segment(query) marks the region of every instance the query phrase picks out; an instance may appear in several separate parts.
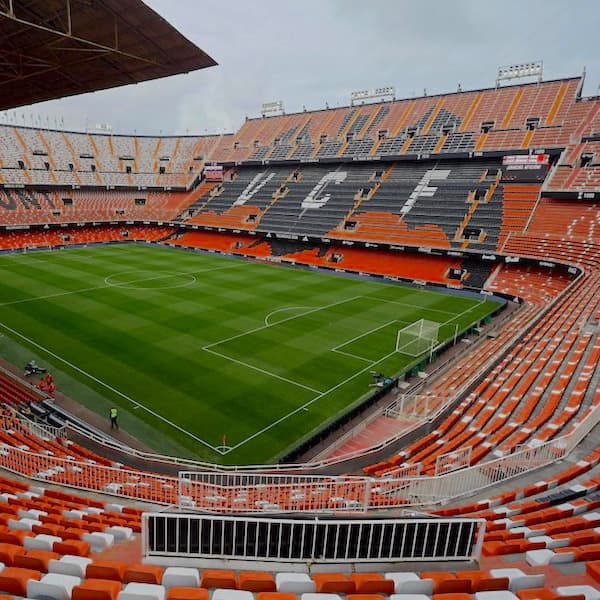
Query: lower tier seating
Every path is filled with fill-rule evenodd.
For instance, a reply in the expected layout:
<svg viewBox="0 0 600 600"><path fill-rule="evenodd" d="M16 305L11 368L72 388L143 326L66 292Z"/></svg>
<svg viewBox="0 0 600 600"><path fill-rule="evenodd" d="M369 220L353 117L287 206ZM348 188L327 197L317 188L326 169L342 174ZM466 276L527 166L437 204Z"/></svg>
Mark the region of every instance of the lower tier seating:
<svg viewBox="0 0 600 600"><path fill-rule="evenodd" d="M462 287L461 278L452 277L452 270L461 271L462 260L424 253L420 255L389 251L377 251L344 246L320 247L313 247L291 242L287 244L278 240L271 240L261 236L182 230L169 239L168 243L210 250L240 254L251 257L274 257L284 262L288 262L383 275L410 280L426 281ZM467 270L464 274L465 281L469 279Z"/></svg>

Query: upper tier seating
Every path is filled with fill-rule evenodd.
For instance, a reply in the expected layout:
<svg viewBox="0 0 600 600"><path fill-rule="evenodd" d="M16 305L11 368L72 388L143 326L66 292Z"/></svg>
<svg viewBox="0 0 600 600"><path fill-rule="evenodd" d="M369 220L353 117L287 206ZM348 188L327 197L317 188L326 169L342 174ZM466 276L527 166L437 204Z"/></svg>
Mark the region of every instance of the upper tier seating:
<svg viewBox="0 0 600 600"><path fill-rule="evenodd" d="M581 79L569 79L442 95L247 120L235 134L215 136L156 137L77 133L4 125L0 127L0 184L35 185L188 188L201 172L206 161L232 162L275 160L343 159L432 154L536 148L563 148L576 138L598 131L598 102L576 101ZM528 129L528 119L534 121L533 129ZM482 124L492 130L482 134Z"/></svg>
<svg viewBox="0 0 600 600"><path fill-rule="evenodd" d="M218 136L148 137L77 133L0 125L0 184L35 185L140 187L187 188L202 170L205 161L215 150L222 138Z"/></svg>
<svg viewBox="0 0 600 600"><path fill-rule="evenodd" d="M165 221L172 220L194 201L196 193L158 192L60 190L34 191L30 189L0 189L0 225L9 225L88 222L95 221L111 221L152 220Z"/></svg>
<svg viewBox="0 0 600 600"><path fill-rule="evenodd" d="M497 247L500 252L503 248L507 238L514 233L519 233L528 226L530 219L534 213L540 190L541 184L512 184L506 183L503 185L502 208L502 223L498 239Z"/></svg>
<svg viewBox="0 0 600 600"><path fill-rule="evenodd" d="M569 137L590 111L591 105L582 107L575 101L580 79L571 79L427 97L361 106L347 107L247 120L236 134L220 143L213 154L215 160L225 162L252 160L301 160L327 158L428 154L537 147L546 148L563 147L569 143ZM537 119L535 132L527 130L527 119ZM481 133L482 123L493 123L491 133Z"/></svg>
<svg viewBox="0 0 600 600"><path fill-rule="evenodd" d="M564 235L568 239L576 239L590 243L594 243L598 238L598 234L596 230L600 224L600 202L583 202L575 200L560 200L549 198L542 198L527 229L527 235L546 236Z"/></svg>

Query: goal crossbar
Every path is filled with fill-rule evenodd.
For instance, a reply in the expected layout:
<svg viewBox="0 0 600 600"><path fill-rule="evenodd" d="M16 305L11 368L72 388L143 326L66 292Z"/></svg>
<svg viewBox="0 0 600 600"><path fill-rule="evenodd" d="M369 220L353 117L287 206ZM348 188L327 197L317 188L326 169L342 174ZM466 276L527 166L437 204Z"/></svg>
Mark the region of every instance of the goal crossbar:
<svg viewBox="0 0 600 600"><path fill-rule="evenodd" d="M420 356L426 353L430 353L433 349L437 345L440 325L438 322L421 319L398 330L396 340L395 351L404 354L414 357Z"/></svg>

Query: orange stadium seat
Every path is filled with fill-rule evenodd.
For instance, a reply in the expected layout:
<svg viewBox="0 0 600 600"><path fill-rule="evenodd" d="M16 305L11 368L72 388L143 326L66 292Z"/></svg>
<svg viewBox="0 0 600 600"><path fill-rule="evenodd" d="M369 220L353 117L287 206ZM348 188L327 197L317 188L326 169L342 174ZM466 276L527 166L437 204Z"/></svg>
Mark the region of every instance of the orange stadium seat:
<svg viewBox="0 0 600 600"><path fill-rule="evenodd" d="M166 600L209 600L209 591L203 588L181 587L174 586L169 588L166 596Z"/></svg>
<svg viewBox="0 0 600 600"><path fill-rule="evenodd" d="M118 595L121 590L121 585L119 581L100 579L86 579L79 585L75 586L72 590L71 600L117 600Z"/></svg>
<svg viewBox="0 0 600 600"><path fill-rule="evenodd" d="M431 376L411 401L428 413L391 425L389 413L367 418L361 431L344 433L340 448L362 434L367 441L353 449L367 478L324 476L321 487L249 486L243 494L227 490L215 497L198 490L189 497L198 510L247 512L272 500L280 511L311 512L324 506L347 512L366 503L372 511L428 506L437 516L481 518L479 570L454 570L450 563L415 570L408 582L431 590L432 600L510 599L531 600L596 600L600 593L600 449L591 436L584 452L567 457L571 434L592 430L600 398L597 386L600 343L597 327L600 316L600 140L600 100L580 98L581 77L245 120L237 133L220 136L125 136L65 132L1 125L0 135L0 251L122 241L146 241L280 262L458 287L473 287L512 298L508 310L478 339L462 345L440 377ZM73 587L71 600L116 600L126 584L151 584L169 600L201 600L228 593L259 600L293 600L308 592L282 591L276 565L271 572L229 569L190 569L185 586L163 587L163 567L141 563L142 507L120 506L85 494L110 491L127 501L177 505L180 464L165 458L152 473L152 457L132 460L136 467L120 464L96 442L87 448L83 434L65 438L38 434L17 416L15 409L40 403L45 397L7 374L0 374L0 463L37 484L0 477L0 563L0 591L26 598L28 582L54 574L78 573L83 582ZM402 587L397 573L344 572L312 572L293 583L350 600L382 600ZM510 179L502 168L502 154L551 154L546 181ZM464 472L438 480L465 483L425 499L415 478L436 477L449 455ZM203 182L201 170L207 157L226 164L223 183ZM408 443L384 451L384 439L404 434L403 425L414 428ZM534 467L544 467L537 481L516 479ZM362 452L370 445L380 446L372 459ZM328 458L320 456L319 474L327 472Z"/></svg>

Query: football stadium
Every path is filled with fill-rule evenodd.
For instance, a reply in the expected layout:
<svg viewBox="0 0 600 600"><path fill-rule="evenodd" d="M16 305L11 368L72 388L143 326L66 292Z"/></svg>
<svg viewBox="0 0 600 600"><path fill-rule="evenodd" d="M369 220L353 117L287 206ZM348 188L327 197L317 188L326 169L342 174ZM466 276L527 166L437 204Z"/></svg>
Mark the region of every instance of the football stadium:
<svg viewBox="0 0 600 600"><path fill-rule="evenodd" d="M0 599L84 600L600 600L600 96L584 93L586 73L545 79L542 60L500 66L490 86L406 97L391 86L355 90L343 105L287 112L282 101L270 101L233 131L177 134L114 132L105 123L86 130L8 117L0 123ZM0 111L106 90L220 68L215 58L141 0L0 0Z"/></svg>

